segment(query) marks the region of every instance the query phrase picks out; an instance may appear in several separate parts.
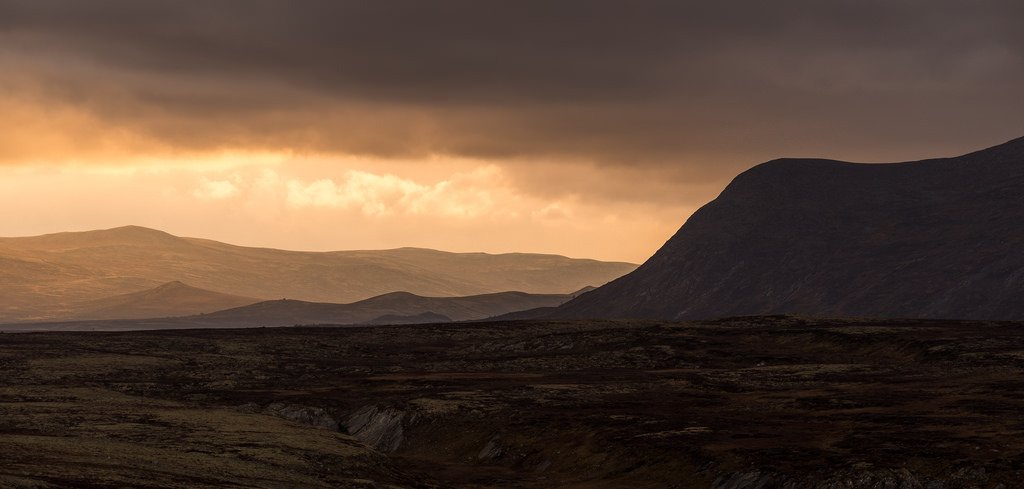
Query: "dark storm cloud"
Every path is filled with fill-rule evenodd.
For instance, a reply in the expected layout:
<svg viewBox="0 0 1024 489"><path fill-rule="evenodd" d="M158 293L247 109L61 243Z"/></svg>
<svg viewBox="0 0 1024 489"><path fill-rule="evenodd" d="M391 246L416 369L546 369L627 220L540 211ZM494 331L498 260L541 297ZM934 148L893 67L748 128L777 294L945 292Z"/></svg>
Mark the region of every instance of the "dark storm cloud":
<svg viewBox="0 0 1024 489"><path fill-rule="evenodd" d="M0 0L0 60L32 80L44 99L79 105L111 125L139 132L179 147L262 146L395 156L441 153L516 161L570 161L595 167L635 167L637 177L683 182L715 182L759 161L783 155L817 155L878 160L943 154L994 143L1024 134L1024 9L1018 1L829 1L739 2L637 1L278 1ZM528 171L545 176L545 167L533 164Z"/></svg>

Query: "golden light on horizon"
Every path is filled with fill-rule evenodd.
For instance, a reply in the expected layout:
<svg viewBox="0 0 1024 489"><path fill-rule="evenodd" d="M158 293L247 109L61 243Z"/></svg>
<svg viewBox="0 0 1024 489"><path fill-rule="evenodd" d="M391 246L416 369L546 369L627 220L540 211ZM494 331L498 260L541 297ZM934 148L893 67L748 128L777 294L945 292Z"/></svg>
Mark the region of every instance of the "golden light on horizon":
<svg viewBox="0 0 1024 489"><path fill-rule="evenodd" d="M0 214L0 228L9 236L116 227L131 224L157 228L179 235L215 239L235 244L306 250L371 249L410 246L467 252L540 252L610 260L638 262L654 251L652 247L676 228L679 215L662 214L661 218L642 206L627 206L615 212L571 195L549 196L524 193L503 167L476 159L437 157L419 161L399 161L325 155L298 156L287 152L220 151L206 154L123 157L108 163L35 163L0 166L0 207L19 211ZM619 238L624 229L638 241Z"/></svg>
<svg viewBox="0 0 1024 489"><path fill-rule="evenodd" d="M643 262L693 209L625 201L612 207L581 192L580 185L591 171L585 163L545 161L535 163L439 154L381 156L291 147L279 140L262 143L248 136L233 146L229 140L212 147L178 145L142 126L118 123L86 103L49 98L21 85L8 85L0 100L0 207L13 211L0 214L2 236L18 236L139 225L161 229L174 234L220 240L234 244L308 250L371 249L410 246L469 252L539 252L609 260Z"/></svg>
<svg viewBox="0 0 1024 489"><path fill-rule="evenodd" d="M531 251L641 262L657 249L693 211L716 196L735 175L761 162L791 155L860 161L894 161L955 154L1019 136L1024 64L1017 51L1020 29L996 9L977 9L963 25L991 25L992 29L951 29L941 17L922 19L921 36L906 37L900 11L879 12L880 23L869 37L841 16L821 15L829 6L793 9L767 5L742 11L704 6L698 16L685 4L634 5L624 17L619 4L592 4L585 19L572 9L546 8L543 18L511 4L499 7L438 5L407 17L382 4L353 9L341 1L301 10L277 1L248 7L241 17L229 1L219 7L153 2L52 2L5 3L0 14L0 177L0 235L21 235L137 224L243 244L313 249L419 246L460 251ZM799 26L791 36L761 29L766 24ZM718 28L708 29L701 16L719 19ZM562 25L575 26L569 39Z"/></svg>

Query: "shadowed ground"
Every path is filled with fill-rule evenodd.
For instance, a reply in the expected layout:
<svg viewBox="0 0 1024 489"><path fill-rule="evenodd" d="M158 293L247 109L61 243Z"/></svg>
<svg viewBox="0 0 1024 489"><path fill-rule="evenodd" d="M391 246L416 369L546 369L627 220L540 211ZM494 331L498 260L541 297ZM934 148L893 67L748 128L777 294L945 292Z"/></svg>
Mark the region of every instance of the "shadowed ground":
<svg viewBox="0 0 1024 489"><path fill-rule="evenodd" d="M1024 475L1024 330L1016 323L818 320L765 316L698 323L622 322L534 322L359 328L301 328L93 333L3 334L0 338L0 486L179 486L502 487L917 488L1013 488Z"/></svg>

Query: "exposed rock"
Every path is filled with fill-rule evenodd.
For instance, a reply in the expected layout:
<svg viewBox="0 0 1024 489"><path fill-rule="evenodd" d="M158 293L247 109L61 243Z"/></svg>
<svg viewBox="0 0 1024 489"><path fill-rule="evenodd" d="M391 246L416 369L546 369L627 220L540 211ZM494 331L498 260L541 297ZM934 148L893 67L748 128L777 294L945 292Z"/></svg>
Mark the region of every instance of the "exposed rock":
<svg viewBox="0 0 1024 489"><path fill-rule="evenodd" d="M489 440L481 450L477 456L478 460L492 460L500 458L504 453L504 448L499 444L500 436L496 435Z"/></svg>
<svg viewBox="0 0 1024 489"><path fill-rule="evenodd" d="M392 408L381 408L372 405L363 407L350 415L345 424L348 433L366 444L386 453L394 452L400 447L404 439L403 419L407 416L405 412Z"/></svg>

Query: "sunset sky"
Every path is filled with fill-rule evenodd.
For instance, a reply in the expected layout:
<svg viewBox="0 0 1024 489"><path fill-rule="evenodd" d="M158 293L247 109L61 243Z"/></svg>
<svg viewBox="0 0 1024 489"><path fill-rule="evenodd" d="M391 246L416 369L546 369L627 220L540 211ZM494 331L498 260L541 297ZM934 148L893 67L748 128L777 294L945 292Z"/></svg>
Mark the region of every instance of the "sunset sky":
<svg viewBox="0 0 1024 489"><path fill-rule="evenodd" d="M738 173L758 163L782 156L810 156L873 162L956 155L1024 136L1024 3L1017 1L794 1L772 2L607 1L276 1L0 0L0 237L139 225L239 244L310 250L426 247L453 251L536 252L640 262L654 252L696 208L713 198Z"/></svg>

